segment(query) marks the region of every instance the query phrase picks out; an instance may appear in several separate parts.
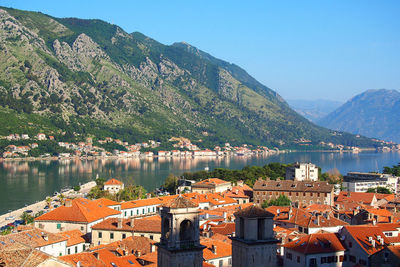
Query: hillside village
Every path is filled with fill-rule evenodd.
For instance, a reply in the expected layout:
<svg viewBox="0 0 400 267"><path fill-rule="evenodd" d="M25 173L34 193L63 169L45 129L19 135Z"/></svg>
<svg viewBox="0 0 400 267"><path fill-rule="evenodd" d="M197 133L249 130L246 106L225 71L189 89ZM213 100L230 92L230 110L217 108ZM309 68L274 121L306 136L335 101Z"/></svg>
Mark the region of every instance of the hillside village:
<svg viewBox="0 0 400 267"><path fill-rule="evenodd" d="M16 226L9 234L0 237L0 262L8 266L179 266L223 266L322 266L326 264L332 266L397 266L400 262L400 218L399 177L389 175L352 172L343 177L347 188L341 188L327 182L318 180L318 168L312 163L296 163L286 168L285 180L258 179L252 188L240 181L234 183L215 178L189 182L177 187L177 194L119 202L103 198L91 200L83 197L68 199L59 207L52 206L43 214L35 218L32 224ZM104 182L103 189L114 195L124 188L124 184L115 178ZM392 194L368 193L366 189L376 187L389 189Z"/></svg>

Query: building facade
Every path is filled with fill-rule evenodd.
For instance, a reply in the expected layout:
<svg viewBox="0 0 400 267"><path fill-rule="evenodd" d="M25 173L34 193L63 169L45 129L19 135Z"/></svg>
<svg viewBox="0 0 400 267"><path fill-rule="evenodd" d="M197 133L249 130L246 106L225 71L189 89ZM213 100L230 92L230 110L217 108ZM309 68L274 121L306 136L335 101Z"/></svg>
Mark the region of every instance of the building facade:
<svg viewBox="0 0 400 267"><path fill-rule="evenodd" d="M285 178L286 180L305 181L318 181L318 167L315 165L311 163L300 163L296 162L293 166L287 167L286 170Z"/></svg>
<svg viewBox="0 0 400 267"><path fill-rule="evenodd" d="M367 192L368 189L379 187L384 187L390 189L393 193L397 193L398 178L387 174L375 173L348 172L344 177L343 183L343 187L349 192Z"/></svg>

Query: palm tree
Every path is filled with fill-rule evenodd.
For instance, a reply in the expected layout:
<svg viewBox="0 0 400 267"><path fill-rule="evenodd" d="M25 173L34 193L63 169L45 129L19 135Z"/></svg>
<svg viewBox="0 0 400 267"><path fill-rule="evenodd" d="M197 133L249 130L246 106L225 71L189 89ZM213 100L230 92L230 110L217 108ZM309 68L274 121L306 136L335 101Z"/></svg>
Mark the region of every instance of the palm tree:
<svg viewBox="0 0 400 267"><path fill-rule="evenodd" d="M62 193L61 195L60 193L59 198L61 205L64 205L65 201L65 197Z"/></svg>
<svg viewBox="0 0 400 267"><path fill-rule="evenodd" d="M52 201L52 198L51 197L47 197L45 201L46 201L47 207L48 205L49 209Z"/></svg>
<svg viewBox="0 0 400 267"><path fill-rule="evenodd" d="M25 225L29 224L33 221L33 217L29 214L26 212L22 212L24 213L20 216L21 220L23 220Z"/></svg>

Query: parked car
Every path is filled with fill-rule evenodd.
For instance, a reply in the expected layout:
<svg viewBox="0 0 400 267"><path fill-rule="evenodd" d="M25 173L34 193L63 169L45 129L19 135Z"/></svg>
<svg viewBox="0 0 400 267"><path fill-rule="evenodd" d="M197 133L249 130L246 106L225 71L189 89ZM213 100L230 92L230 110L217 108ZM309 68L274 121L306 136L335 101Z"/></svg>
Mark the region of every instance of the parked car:
<svg viewBox="0 0 400 267"><path fill-rule="evenodd" d="M45 206L44 209L49 209L49 206Z"/></svg>
<svg viewBox="0 0 400 267"><path fill-rule="evenodd" d="M13 216L9 216L4 219L8 220L13 220L16 218Z"/></svg>
<svg viewBox="0 0 400 267"><path fill-rule="evenodd" d="M34 211L32 210L27 210L24 212L28 213L32 213Z"/></svg>

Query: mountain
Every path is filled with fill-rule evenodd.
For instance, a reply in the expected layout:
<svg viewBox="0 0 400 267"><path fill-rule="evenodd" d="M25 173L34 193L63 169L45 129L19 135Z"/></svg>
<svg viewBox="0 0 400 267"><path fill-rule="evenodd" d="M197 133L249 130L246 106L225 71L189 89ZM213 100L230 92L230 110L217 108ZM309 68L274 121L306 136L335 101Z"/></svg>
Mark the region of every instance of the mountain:
<svg viewBox="0 0 400 267"><path fill-rule="evenodd" d="M388 141L393 141L400 144L400 91L381 89L379 90L368 90L352 98L343 105L325 117L321 119L318 123L323 126L337 130L350 132L356 134L361 134L372 138L373 137Z"/></svg>
<svg viewBox="0 0 400 267"><path fill-rule="evenodd" d="M56 18L37 12L30 12L7 8L0 8L0 121L4 127L0 128L0 136L15 132L35 133L42 131L72 137L77 136L112 137L134 142L152 139L163 141L175 136L187 137L204 147L222 143L290 146L300 139L310 139L315 144L325 141L348 145L375 146L374 142L364 137L358 138L346 133L339 134L315 125L293 111L276 92L258 82L240 67L216 58L186 43L176 43L172 45L164 45L138 32L128 33L119 27L100 20L88 20L73 18Z"/></svg>
<svg viewBox="0 0 400 267"><path fill-rule="evenodd" d="M322 99L315 100L295 99L288 99L287 101L291 108L292 108L301 115L314 123L321 119L336 109L343 104L342 102Z"/></svg>

